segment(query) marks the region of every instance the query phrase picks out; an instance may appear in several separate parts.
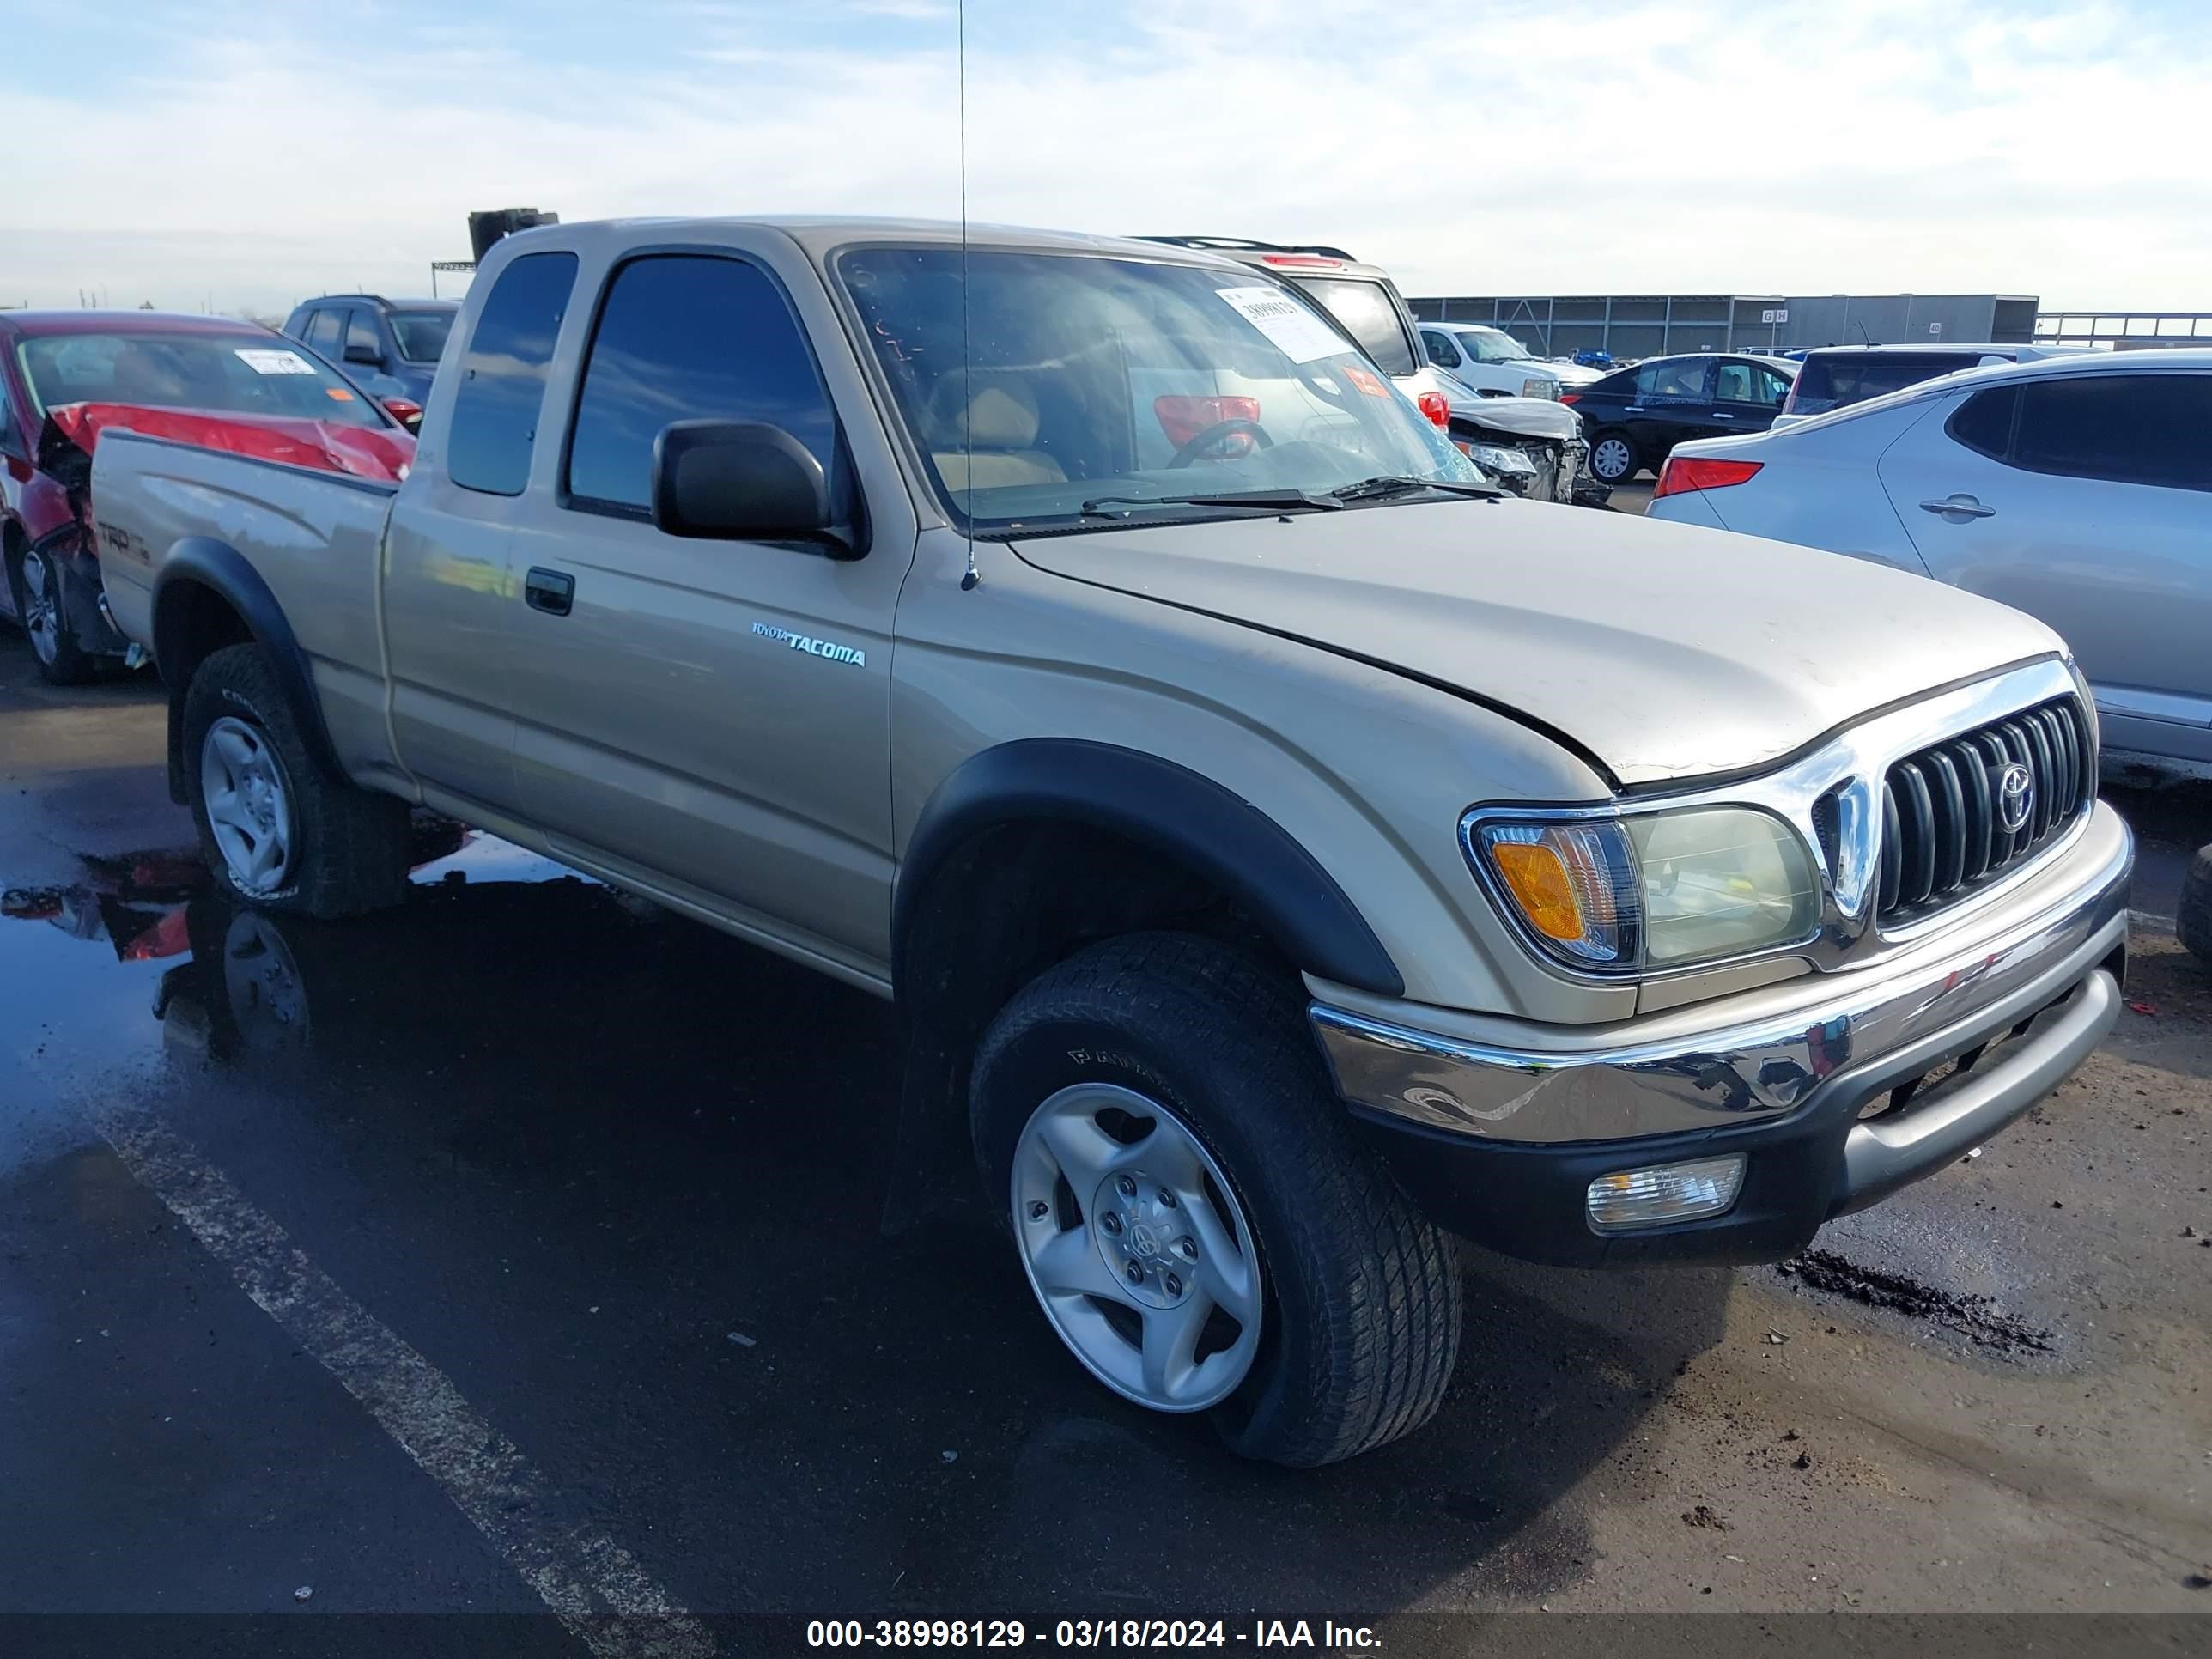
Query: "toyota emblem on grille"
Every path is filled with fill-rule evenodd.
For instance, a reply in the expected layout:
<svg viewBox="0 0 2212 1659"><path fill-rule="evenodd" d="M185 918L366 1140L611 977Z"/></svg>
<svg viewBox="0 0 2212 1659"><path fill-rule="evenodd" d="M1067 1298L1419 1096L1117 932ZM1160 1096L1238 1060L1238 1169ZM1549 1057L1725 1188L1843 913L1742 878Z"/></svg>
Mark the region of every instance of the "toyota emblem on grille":
<svg viewBox="0 0 2212 1659"><path fill-rule="evenodd" d="M2008 834L2016 834L2028 823L2033 807L2034 792L2033 775L2027 766L2017 762L2007 765L2000 775L1997 810L2001 827Z"/></svg>

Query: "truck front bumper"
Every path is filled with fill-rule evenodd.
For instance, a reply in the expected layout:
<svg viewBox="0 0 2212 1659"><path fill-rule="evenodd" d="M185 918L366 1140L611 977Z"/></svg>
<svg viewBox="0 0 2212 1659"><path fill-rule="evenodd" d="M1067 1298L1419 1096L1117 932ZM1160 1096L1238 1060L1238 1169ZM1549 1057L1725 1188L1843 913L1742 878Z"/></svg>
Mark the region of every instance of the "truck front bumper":
<svg viewBox="0 0 2212 1659"><path fill-rule="evenodd" d="M1520 1258L1580 1267L1674 1260L1763 1261L1792 1255L1829 1218L1872 1204L1978 1146L2045 1097L2089 1054L2117 1021L2124 974L2132 843L2124 824L2100 803L2076 838L2003 906L1858 971L1798 978L1747 994L1596 1031L1525 1025L1504 1043L1424 1030L1410 1004L1406 1022L1316 1000L1310 1012L1341 1096L1406 1188L1441 1225ZM1695 1219L1601 1232L1589 1219L1591 1183L1626 1172L1741 1155L1741 1183L1726 1211Z"/></svg>

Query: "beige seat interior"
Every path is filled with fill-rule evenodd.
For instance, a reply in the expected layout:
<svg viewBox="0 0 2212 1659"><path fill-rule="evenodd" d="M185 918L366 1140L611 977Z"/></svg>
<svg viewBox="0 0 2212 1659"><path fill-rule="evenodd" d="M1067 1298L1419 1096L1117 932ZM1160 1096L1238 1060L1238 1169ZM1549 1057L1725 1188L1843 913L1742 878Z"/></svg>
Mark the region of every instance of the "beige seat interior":
<svg viewBox="0 0 2212 1659"><path fill-rule="evenodd" d="M964 374L948 374L933 391L926 419L934 462L947 488L954 491L1066 482L1066 471L1052 456L1034 447L1041 421L1036 398L1023 377L981 371Z"/></svg>

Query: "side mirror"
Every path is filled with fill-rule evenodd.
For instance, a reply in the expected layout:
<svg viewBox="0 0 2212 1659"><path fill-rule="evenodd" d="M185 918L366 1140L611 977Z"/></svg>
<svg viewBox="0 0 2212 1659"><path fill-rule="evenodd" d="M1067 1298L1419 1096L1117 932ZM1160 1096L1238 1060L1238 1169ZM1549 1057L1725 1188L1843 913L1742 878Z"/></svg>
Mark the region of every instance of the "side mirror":
<svg viewBox="0 0 2212 1659"><path fill-rule="evenodd" d="M686 538L781 541L830 539L844 550L849 545L836 527L828 477L821 462L788 431L770 423L694 419L665 427L655 441L653 455L652 492L653 522L664 533Z"/></svg>
<svg viewBox="0 0 2212 1659"><path fill-rule="evenodd" d="M382 359L373 346L358 343L349 343L344 349L343 356L345 362L374 366L380 366Z"/></svg>

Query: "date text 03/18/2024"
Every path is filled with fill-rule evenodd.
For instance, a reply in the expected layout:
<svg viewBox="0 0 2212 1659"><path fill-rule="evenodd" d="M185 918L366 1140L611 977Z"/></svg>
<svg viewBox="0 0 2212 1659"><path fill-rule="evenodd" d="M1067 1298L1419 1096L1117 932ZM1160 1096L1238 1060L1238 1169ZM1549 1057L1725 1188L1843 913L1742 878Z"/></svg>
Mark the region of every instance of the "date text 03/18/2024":
<svg viewBox="0 0 2212 1659"><path fill-rule="evenodd" d="M1234 1644L1259 1649L1299 1648L1361 1650L1380 1647L1372 1627L1302 1620L1260 1620L1242 1629L1220 1620L1059 1620L1049 1629L1014 1620L810 1620L805 1635L811 1648L945 1648L1017 1649L1048 1646L1060 1650L1223 1648Z"/></svg>

